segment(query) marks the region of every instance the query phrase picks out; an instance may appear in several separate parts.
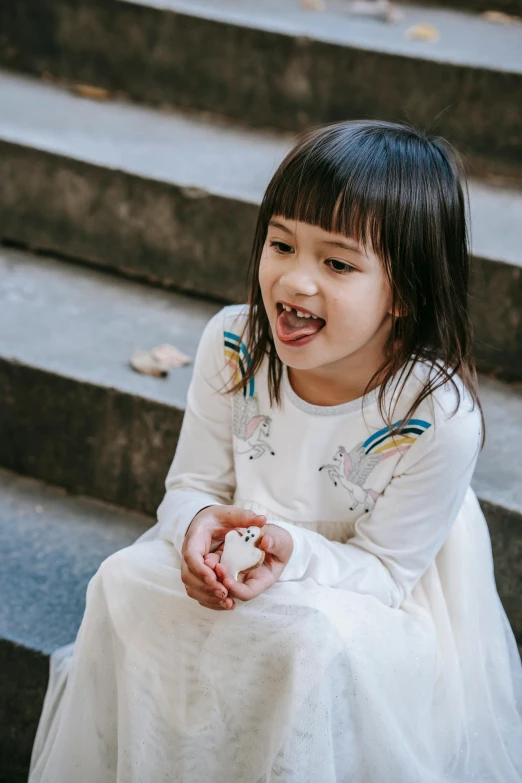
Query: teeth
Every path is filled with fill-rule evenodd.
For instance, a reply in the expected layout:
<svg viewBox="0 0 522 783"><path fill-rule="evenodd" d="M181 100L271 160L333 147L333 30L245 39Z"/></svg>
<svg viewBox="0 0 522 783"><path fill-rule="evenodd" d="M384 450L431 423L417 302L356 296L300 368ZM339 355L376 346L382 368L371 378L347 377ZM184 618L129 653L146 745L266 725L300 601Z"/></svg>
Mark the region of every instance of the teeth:
<svg viewBox="0 0 522 783"><path fill-rule="evenodd" d="M316 320L318 319L318 317L309 313L305 313L298 310L295 310L297 314L299 317L312 318ZM290 311L296 308L293 308L287 305L283 304L282 305L283 309L287 311Z"/></svg>

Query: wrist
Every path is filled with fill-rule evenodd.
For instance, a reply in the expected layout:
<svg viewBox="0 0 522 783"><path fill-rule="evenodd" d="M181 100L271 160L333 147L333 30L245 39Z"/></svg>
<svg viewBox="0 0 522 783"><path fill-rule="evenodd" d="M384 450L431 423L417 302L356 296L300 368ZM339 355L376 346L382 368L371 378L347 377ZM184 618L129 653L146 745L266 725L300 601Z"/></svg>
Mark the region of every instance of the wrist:
<svg viewBox="0 0 522 783"><path fill-rule="evenodd" d="M199 523L204 523L205 519L203 512L215 507L214 505L210 505L204 507L197 512L192 519L187 528L185 535L187 535L190 529L194 529L195 525Z"/></svg>

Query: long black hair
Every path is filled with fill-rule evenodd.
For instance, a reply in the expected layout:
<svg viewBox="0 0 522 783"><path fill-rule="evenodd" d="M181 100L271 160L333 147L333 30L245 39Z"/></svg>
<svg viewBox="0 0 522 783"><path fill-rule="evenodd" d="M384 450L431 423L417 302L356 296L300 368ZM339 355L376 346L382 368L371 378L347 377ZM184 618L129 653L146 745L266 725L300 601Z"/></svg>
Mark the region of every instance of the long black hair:
<svg viewBox="0 0 522 783"><path fill-rule="evenodd" d="M271 404L281 402L282 363L276 351L259 284L259 265L270 219L277 215L351 237L371 248L381 261L392 290L391 330L384 347L385 361L368 382L364 394L379 385L378 406L392 434L398 434L423 399L450 380L460 401L459 389L451 376L458 375L480 409L482 424L482 448L485 441L485 423L477 389L477 373L472 348L473 335L468 296L470 269L469 232L469 200L463 162L451 143L440 137L432 137L408 125L381 121L359 121L337 122L304 132L280 165L267 187L259 212L248 273L250 281L249 311L242 337L247 332L251 361L240 381L226 391L233 394L246 386L268 353L268 379ZM432 371L398 427L392 428L392 414L382 409L389 381L400 371L399 381L409 365L401 391L418 359L427 362Z"/></svg>

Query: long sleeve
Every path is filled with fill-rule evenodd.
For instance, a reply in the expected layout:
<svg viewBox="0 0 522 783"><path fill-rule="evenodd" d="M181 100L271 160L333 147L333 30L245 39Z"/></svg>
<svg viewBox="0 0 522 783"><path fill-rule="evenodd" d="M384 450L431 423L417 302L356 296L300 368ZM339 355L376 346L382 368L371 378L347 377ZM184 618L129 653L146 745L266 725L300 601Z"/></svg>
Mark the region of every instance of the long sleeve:
<svg viewBox="0 0 522 783"><path fill-rule="evenodd" d="M235 476L232 447L231 414L231 395L219 393L226 379L223 374L223 309L209 321L204 330L195 357L192 377L187 396L187 403L176 451L165 481L166 493L157 511L159 527L158 537L172 542L180 555L185 534L193 518L199 511L210 505L226 505L232 502L235 489Z"/></svg>
<svg viewBox="0 0 522 783"><path fill-rule="evenodd" d="M371 510L356 520L354 536L345 543L330 541L320 534L287 522L270 521L288 530L293 537L294 549L291 558L280 577L280 581L301 580L309 577L322 584L373 595L390 607L398 608L408 597L441 548L460 509L469 486L478 455L481 430L479 414L477 409L458 412L454 417L438 421L422 434L397 464L396 471Z"/></svg>

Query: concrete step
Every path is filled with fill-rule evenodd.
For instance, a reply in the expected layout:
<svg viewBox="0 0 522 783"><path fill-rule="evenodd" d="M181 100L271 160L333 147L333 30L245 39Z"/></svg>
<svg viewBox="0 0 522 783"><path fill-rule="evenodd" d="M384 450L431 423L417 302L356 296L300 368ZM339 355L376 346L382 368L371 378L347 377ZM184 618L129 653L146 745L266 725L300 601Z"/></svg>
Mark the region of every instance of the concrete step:
<svg viewBox="0 0 522 783"><path fill-rule="evenodd" d="M460 9L470 12L481 13L491 11L500 12L507 15L522 16L522 0L430 0L429 5L436 7L446 7L452 9ZM416 5L425 5L424 0L408 0L409 3Z"/></svg>
<svg viewBox="0 0 522 783"><path fill-rule="evenodd" d="M0 258L0 465L72 490L153 515L163 494L163 483L175 449L193 366L180 367L162 380L136 373L127 363L137 348L148 349L168 341L194 358L201 333L208 320L221 306L152 288L66 263L34 257L21 251L1 249Z"/></svg>
<svg viewBox="0 0 522 783"><path fill-rule="evenodd" d="M348 14L345 0L328 0L326 12L305 10L299 0L153 0L76 0L4 0L0 8L0 27L3 37L0 62L13 69L102 86L141 102L203 110L233 118L243 124L291 130L338 119L360 117L405 119L446 135L473 161L477 172L522 178L522 111L520 101L522 78L522 26L493 24L476 15L437 8L404 6L404 19L396 25ZM409 39L405 32L416 23L429 23L441 32L437 42Z"/></svg>
<svg viewBox="0 0 522 783"><path fill-rule="evenodd" d="M93 500L68 496L64 491L0 470L0 550L2 554L0 569L0 690L0 783L20 783L26 781L31 748L44 697L48 674L48 655L56 648L74 640L84 611L87 584L101 562L113 552L130 544L153 523L153 519Z"/></svg>
<svg viewBox="0 0 522 783"><path fill-rule="evenodd" d="M134 510L154 515L164 492L164 480L174 453L193 366L175 369L166 380L137 375L126 363L136 347L150 348L168 340L193 357L204 325L220 307L56 261L40 259L12 250L3 254L0 278L0 398L4 401L0 415L0 464L5 468ZM522 574L520 556L522 549L522 458L519 445L522 435L522 384L504 384L496 379L481 375L479 389L487 424L487 443L479 458L472 484L485 508L492 532L499 575L499 590L522 642Z"/></svg>
<svg viewBox="0 0 522 783"><path fill-rule="evenodd" d="M105 267L152 282L224 301L246 301L247 295L245 280L258 206L269 178L293 141L291 135L241 130L193 115L138 107L121 101L97 103L19 75L0 73L0 98L4 110L0 118L0 238ZM508 379L522 376L522 190L470 181L474 260L472 300L477 356L481 368Z"/></svg>

